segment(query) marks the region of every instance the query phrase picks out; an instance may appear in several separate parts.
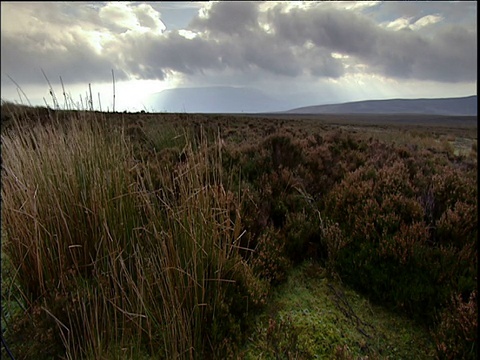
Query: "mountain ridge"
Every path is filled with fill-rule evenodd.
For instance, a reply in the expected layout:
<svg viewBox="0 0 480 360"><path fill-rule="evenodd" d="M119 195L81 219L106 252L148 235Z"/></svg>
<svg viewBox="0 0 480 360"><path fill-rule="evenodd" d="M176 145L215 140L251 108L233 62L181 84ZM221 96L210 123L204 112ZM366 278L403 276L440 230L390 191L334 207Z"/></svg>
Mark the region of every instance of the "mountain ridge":
<svg viewBox="0 0 480 360"><path fill-rule="evenodd" d="M281 99L272 94L253 87L239 87L224 85L223 86L183 87L167 89L150 95L146 100L145 105L154 111L167 112L202 113L239 113L262 114L386 114L417 114L463 116L477 116L477 95L462 97L426 98L407 99L403 98L362 100L360 101L323 103L319 98L320 105L298 106L307 102L318 102L309 94L299 98L299 94Z"/></svg>
<svg viewBox="0 0 480 360"><path fill-rule="evenodd" d="M429 98L407 99L398 98L394 99L368 100L340 103L308 106L296 108L282 112L289 114L423 114L446 115L477 116L477 95L470 95L472 96L449 98Z"/></svg>

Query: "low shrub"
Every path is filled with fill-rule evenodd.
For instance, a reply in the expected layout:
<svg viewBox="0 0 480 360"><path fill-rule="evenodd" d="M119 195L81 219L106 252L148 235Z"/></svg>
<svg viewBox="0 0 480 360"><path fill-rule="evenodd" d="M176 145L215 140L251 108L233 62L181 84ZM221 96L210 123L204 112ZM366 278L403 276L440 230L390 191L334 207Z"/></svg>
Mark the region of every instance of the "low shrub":
<svg viewBox="0 0 480 360"><path fill-rule="evenodd" d="M477 291L473 291L468 299L465 299L459 294L452 296L450 303L441 313L439 317L439 324L433 333L436 341L437 355L438 359L477 359L478 343L478 320Z"/></svg>
<svg viewBox="0 0 480 360"><path fill-rule="evenodd" d="M345 280L380 301L390 303L415 317L432 322L438 310L442 309L453 292L460 292L467 297L475 289L477 262L475 253L477 232L476 176L473 172L449 166L438 166L428 182L425 177L432 169L422 172L411 172L427 160L419 158L418 165L412 164L412 157L403 152L391 155L379 154L365 165L347 174L343 180L335 185L325 199L324 217L340 225L341 235L345 240L345 244L337 255L335 267ZM389 161L379 162L378 158L389 156Z"/></svg>

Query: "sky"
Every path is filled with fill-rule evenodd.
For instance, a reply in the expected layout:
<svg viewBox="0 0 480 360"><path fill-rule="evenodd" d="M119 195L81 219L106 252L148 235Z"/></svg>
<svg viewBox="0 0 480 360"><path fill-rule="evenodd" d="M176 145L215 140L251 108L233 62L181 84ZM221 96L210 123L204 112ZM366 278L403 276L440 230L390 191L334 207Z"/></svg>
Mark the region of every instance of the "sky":
<svg viewBox="0 0 480 360"><path fill-rule="evenodd" d="M239 88L273 99L287 108L374 99L456 97L477 95L477 1L402 2L362 1L285 2L265 1L239 2L15 2L1 1L1 99L15 102L53 106L51 88L60 107L71 106L87 109L90 90L94 109L113 110L113 92L115 88L115 111L168 111L168 104L157 105L151 101L152 95L168 89L225 86ZM239 96L237 92L230 93L225 87L224 96ZM216 104L211 103L211 112L215 111ZM112 70L115 78L115 87L112 78Z"/></svg>

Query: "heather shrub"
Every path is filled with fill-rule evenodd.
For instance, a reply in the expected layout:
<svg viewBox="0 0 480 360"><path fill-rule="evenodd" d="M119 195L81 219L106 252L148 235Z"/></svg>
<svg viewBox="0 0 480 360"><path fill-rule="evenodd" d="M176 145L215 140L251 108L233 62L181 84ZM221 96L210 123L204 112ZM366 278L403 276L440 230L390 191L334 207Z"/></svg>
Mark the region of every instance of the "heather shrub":
<svg viewBox="0 0 480 360"><path fill-rule="evenodd" d="M233 171L239 173L239 177L238 182L242 181L246 184L254 184L262 174L264 169L268 174L270 168L266 154L256 145L248 144L244 144L240 146L236 144L227 143L224 149L222 156L223 167L225 168L229 167L235 170ZM257 165L262 165L264 168L258 169Z"/></svg>
<svg viewBox="0 0 480 360"><path fill-rule="evenodd" d="M330 276L336 275L335 267L337 264L337 260L340 252L346 244L346 240L338 223L334 223L330 220L325 220L325 221L320 218L321 244L321 248L324 252L318 258L325 260L326 269Z"/></svg>
<svg viewBox="0 0 480 360"><path fill-rule="evenodd" d="M279 134L277 135L273 135L267 138L263 144L264 147L268 149L271 155L272 164L274 168L282 167L289 168L295 168L298 164L302 162L302 154L301 150L298 145L294 144L291 136Z"/></svg>
<svg viewBox="0 0 480 360"><path fill-rule="evenodd" d="M352 136L345 134L340 131L332 131L322 135L317 134L305 142L304 148L305 158L299 169L299 172L304 180L306 189L308 189L309 194L316 199L321 199L329 193L333 186L342 180L347 173L353 171L364 164L368 156L368 148L366 143L360 140L356 140Z"/></svg>
<svg viewBox="0 0 480 360"><path fill-rule="evenodd" d="M418 318L433 321L436 313L447 301L452 291L459 291L467 297L476 288L474 275L477 265L473 242L477 235L476 178L472 167L465 167L460 162L453 163L444 155L410 145L394 146L372 139L364 141L338 130L310 136L295 142L285 133L274 134L260 146L251 149L250 159L256 159L246 168L256 172L261 166L265 171L250 177L256 205L253 215L246 216L256 222L257 234L266 226L273 226L282 235L284 251L295 264L306 258L324 260L331 273L338 272L344 280L368 293L377 300L389 303ZM320 218L316 213L317 207L321 214Z"/></svg>
<svg viewBox="0 0 480 360"><path fill-rule="evenodd" d="M473 206L472 210L477 208L477 174L476 169L469 170L465 170L451 166L445 166L439 168L437 173L432 176L431 181L431 193L433 205L432 215L435 220L439 220L447 210L453 210L458 201L465 203L465 205L469 205Z"/></svg>
<svg viewBox="0 0 480 360"><path fill-rule="evenodd" d="M426 176L435 170L435 165L416 172L425 163L425 159L413 160L410 152L405 149L397 152L378 153L363 166L347 174L343 180L335 185L325 198L323 214L325 218L338 223L343 243L335 260L335 268L345 280L380 301L387 302L418 318L433 321L437 310L442 308L452 292L460 292L468 297L475 288L477 262L475 254L475 241L477 234L477 217L475 177L471 173L450 167L440 168L428 181Z"/></svg>
<svg viewBox="0 0 480 360"><path fill-rule="evenodd" d="M259 237L256 242L255 251L252 257L251 263L254 270L260 279L266 280L268 284L277 284L283 281L290 266L289 260L285 255L285 241L279 230L276 230L272 227L268 227Z"/></svg>
<svg viewBox="0 0 480 360"><path fill-rule="evenodd" d="M477 291L473 291L468 299L464 299L460 294L452 297L449 304L441 313L439 317L439 323L434 332L437 350L437 359L477 359L478 344L477 346L478 338L477 334L478 325Z"/></svg>
<svg viewBox="0 0 480 360"><path fill-rule="evenodd" d="M307 259L325 259L326 257L322 250L324 250L321 243L321 232L319 219L310 207L305 206L301 211L288 213L283 231L284 231L286 239L285 244L285 252L295 265Z"/></svg>

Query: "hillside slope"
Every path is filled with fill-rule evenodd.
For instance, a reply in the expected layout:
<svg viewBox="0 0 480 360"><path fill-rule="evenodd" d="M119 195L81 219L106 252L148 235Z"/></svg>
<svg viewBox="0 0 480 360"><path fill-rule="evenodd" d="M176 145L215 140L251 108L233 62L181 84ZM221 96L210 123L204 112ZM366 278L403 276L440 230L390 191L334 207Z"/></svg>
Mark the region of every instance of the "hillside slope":
<svg viewBox="0 0 480 360"><path fill-rule="evenodd" d="M286 113L297 114L365 114L369 113L374 114L425 114L448 115L477 116L477 95L474 96L455 98L419 99L398 99L361 101L336 104L302 107L286 111Z"/></svg>

